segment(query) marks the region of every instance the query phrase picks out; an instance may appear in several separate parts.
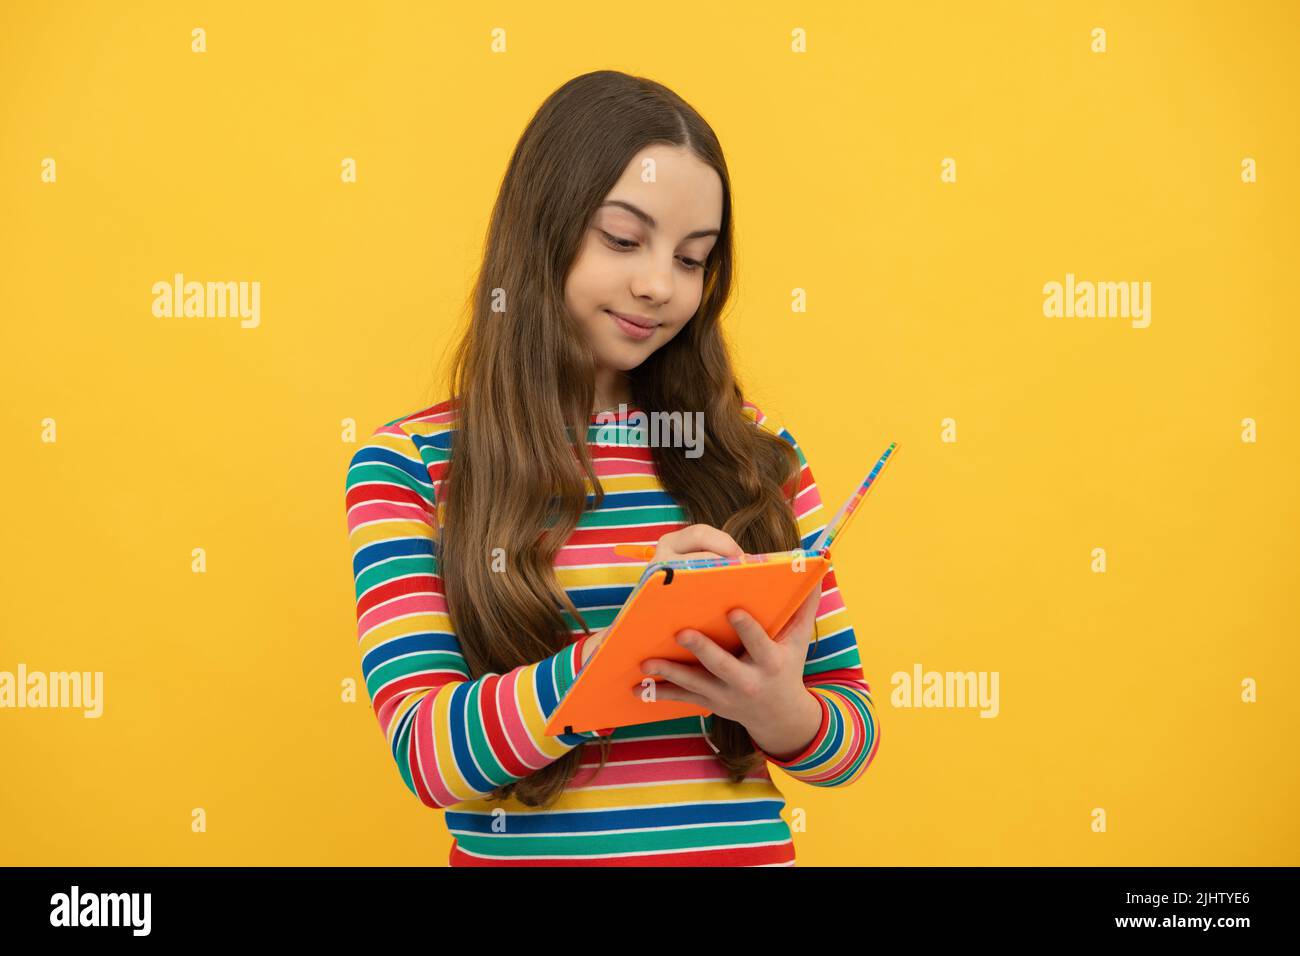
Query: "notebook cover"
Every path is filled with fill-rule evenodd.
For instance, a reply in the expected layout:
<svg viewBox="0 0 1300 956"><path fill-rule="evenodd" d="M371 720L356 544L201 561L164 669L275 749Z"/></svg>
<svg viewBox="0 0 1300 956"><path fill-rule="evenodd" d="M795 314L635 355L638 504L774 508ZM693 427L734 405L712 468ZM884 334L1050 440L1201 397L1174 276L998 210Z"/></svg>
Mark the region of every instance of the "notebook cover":
<svg viewBox="0 0 1300 956"><path fill-rule="evenodd" d="M711 713L706 709L680 701L641 699L646 690L642 661L654 658L700 666L695 655L675 642L675 635L685 627L700 631L739 657L745 647L725 615L734 607L745 608L773 638L823 578L830 564L829 551L816 552L797 550L738 558L654 563L647 567L637 586L611 624L608 635L588 661L548 722L545 732L552 735L619 727Z"/></svg>

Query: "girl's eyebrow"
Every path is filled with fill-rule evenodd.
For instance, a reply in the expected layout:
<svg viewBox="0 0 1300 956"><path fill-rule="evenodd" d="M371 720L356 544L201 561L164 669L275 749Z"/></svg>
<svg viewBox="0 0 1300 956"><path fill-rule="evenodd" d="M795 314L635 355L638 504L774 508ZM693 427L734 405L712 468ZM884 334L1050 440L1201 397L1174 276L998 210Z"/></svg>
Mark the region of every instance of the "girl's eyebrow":
<svg viewBox="0 0 1300 956"><path fill-rule="evenodd" d="M622 200L610 200L602 203L602 207L611 205L621 207L634 214L651 229L657 228L657 222L652 216L630 203ZM719 235L719 229L704 229L694 231L685 236L685 240L713 235Z"/></svg>

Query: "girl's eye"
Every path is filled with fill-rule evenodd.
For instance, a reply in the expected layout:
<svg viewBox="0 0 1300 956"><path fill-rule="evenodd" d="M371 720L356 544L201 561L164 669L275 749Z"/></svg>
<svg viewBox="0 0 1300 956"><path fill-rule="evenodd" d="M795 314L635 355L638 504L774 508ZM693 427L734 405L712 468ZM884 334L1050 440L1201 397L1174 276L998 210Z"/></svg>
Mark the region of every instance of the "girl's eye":
<svg viewBox="0 0 1300 956"><path fill-rule="evenodd" d="M603 230L599 230L608 243L614 248L623 251L633 248L638 245L635 241L623 239L612 235ZM681 257L681 260L688 271L693 272L704 268L704 263L697 260Z"/></svg>
<svg viewBox="0 0 1300 956"><path fill-rule="evenodd" d="M635 241L621 239L603 231L602 234L611 244L615 244L615 248L627 249L636 245Z"/></svg>

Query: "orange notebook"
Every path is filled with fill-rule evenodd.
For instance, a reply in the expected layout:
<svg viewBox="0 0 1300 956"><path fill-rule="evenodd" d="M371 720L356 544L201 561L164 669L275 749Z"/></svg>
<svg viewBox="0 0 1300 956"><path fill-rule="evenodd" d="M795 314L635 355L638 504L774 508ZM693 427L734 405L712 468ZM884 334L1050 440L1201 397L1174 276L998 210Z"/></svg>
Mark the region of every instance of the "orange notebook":
<svg viewBox="0 0 1300 956"><path fill-rule="evenodd" d="M650 563L611 624L605 638L561 700L544 730L549 735L595 730L604 736L620 727L710 713L702 708L675 700L643 700L649 678L641 672L641 661L653 658L699 666L698 658L675 642L675 635L684 628L696 629L738 657L745 648L725 614L734 607L745 608L770 635L776 635L823 578L829 566L831 542L841 535L881 471L891 461L898 444L894 442L883 452L875 466L808 548L730 558L688 559Z"/></svg>

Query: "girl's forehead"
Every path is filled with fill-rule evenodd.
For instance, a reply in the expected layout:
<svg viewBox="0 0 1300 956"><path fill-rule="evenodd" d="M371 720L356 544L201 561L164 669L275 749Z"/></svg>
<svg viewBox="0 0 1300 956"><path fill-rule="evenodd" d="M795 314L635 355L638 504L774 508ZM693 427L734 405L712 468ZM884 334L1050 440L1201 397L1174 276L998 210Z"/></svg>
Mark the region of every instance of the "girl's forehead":
<svg viewBox="0 0 1300 956"><path fill-rule="evenodd" d="M617 219L633 220L648 229L675 233L685 238L715 235L719 232L722 213L722 197L720 185L711 189L708 180L679 178L648 183L620 183L614 188L596 210ZM717 176L709 169L715 183L719 183Z"/></svg>

